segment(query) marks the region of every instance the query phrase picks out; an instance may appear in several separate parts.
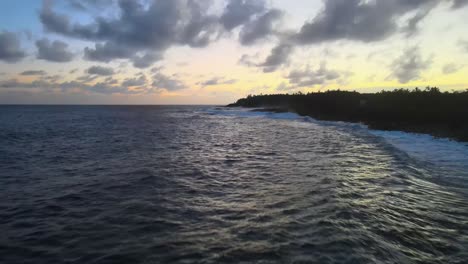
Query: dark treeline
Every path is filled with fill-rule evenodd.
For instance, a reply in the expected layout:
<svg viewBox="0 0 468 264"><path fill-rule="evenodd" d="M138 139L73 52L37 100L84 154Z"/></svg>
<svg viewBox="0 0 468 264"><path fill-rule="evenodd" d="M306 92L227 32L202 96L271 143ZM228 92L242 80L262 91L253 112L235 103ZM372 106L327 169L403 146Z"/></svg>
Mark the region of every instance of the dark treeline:
<svg viewBox="0 0 468 264"><path fill-rule="evenodd" d="M468 142L468 90L461 92L441 92L437 87L428 87L422 90L417 88L412 90L402 89L391 91L384 91L377 93L362 93L347 91L330 91L304 94L300 93L292 94L279 94L248 96L228 106L256 107L269 108L278 111L291 111L303 115L307 115L317 119L326 120L360 122L367 124L371 128L387 130L401 130L431 134L436 136L449 137Z"/></svg>

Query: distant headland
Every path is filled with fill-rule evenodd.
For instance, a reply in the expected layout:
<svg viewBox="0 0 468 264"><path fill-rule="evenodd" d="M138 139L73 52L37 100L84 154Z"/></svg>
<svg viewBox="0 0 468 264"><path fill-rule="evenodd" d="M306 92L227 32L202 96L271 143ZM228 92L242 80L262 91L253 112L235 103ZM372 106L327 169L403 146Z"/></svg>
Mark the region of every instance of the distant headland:
<svg viewBox="0 0 468 264"><path fill-rule="evenodd" d="M411 90L405 89L398 89L391 91L383 91L376 93L361 93L349 91L332 91L309 93L258 95L240 99L235 103L228 105L228 107L239 107L262 108L271 111L288 111L322 120L357 122L364 123L373 129L388 130L400 130L409 132L426 133L438 137L446 137L462 141L468 142L468 90L456 92L441 92L437 87L427 87L423 89L416 88Z"/></svg>

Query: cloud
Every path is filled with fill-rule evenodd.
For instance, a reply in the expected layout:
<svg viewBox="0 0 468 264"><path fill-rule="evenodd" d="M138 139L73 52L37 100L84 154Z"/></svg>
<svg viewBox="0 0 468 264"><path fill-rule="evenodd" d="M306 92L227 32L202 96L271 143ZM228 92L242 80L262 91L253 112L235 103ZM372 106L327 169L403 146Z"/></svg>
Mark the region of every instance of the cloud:
<svg viewBox="0 0 468 264"><path fill-rule="evenodd" d="M19 61L25 57L26 57L26 52L23 51L20 46L20 41L17 34L13 33L14 32L2 31L4 32L0 32L0 60L10 63L13 63Z"/></svg>
<svg viewBox="0 0 468 264"><path fill-rule="evenodd" d="M89 74L105 76L113 75L114 74L114 70L112 68L108 67L97 66L93 66L87 69L87 71L88 75Z"/></svg>
<svg viewBox="0 0 468 264"><path fill-rule="evenodd" d="M230 31L231 30L250 21L253 16L257 14L262 13L266 9L264 1L258 0L229 0L225 8L224 12L220 18L220 21L224 28Z"/></svg>
<svg viewBox="0 0 468 264"><path fill-rule="evenodd" d="M37 88L41 87L50 88L51 86L51 84L47 82L45 82L41 80L36 80L32 82L19 82L18 80L14 79L10 79L8 80L4 80L0 81L0 88Z"/></svg>
<svg viewBox="0 0 468 264"><path fill-rule="evenodd" d="M25 76L33 76L46 75L47 73L45 71L41 70L29 70L27 71L23 71L23 72L19 74Z"/></svg>
<svg viewBox="0 0 468 264"><path fill-rule="evenodd" d="M174 75L170 77L158 71L153 75L153 80L152 84L153 88L157 90L161 90L163 89L169 91L175 91L180 90L188 88L187 87L183 82L177 79L176 79Z"/></svg>
<svg viewBox="0 0 468 264"><path fill-rule="evenodd" d="M146 77L143 75L139 76L141 77L130 78L126 79L122 84L122 86L127 87L137 87L146 85L147 81Z"/></svg>
<svg viewBox="0 0 468 264"><path fill-rule="evenodd" d="M455 9L461 8L466 6L467 4L468 6L468 0L453 0L452 8L453 7Z"/></svg>
<svg viewBox="0 0 468 264"><path fill-rule="evenodd" d="M268 8L264 0L229 0L219 20L226 30L230 31L238 27L242 27L239 37L239 40L242 45L251 45L259 40L267 38L271 35L275 35L274 27L274 23L282 17L283 13L280 9Z"/></svg>
<svg viewBox="0 0 468 264"><path fill-rule="evenodd" d="M55 82L51 82L42 80L38 80L31 82L21 82L15 79L11 79L9 80L0 81L0 88L30 89L34 89L38 88L44 90L59 89L65 92L71 89L77 89L83 92L92 92L102 94L116 94L120 93L127 94L133 94L141 92L139 91L129 90L125 87L121 86L110 85L106 82L101 82L94 84L88 84L84 82L78 81L60 82L62 83Z"/></svg>
<svg viewBox="0 0 468 264"><path fill-rule="evenodd" d="M252 67L257 66L257 63L255 61L258 57L258 55L251 56L246 54L243 54L239 60L238 63L242 65L249 66L247 67Z"/></svg>
<svg viewBox="0 0 468 264"><path fill-rule="evenodd" d="M430 10L431 9L427 9L425 10L420 10L412 17L407 21L407 25L403 28L402 27L402 32L404 32L408 38L418 33L419 29L419 25L422 20L429 14Z"/></svg>
<svg viewBox="0 0 468 264"><path fill-rule="evenodd" d="M207 86L218 85L220 80L219 78L214 78L209 80L208 80L201 83L199 83L203 86Z"/></svg>
<svg viewBox="0 0 468 264"><path fill-rule="evenodd" d="M77 81L84 83L88 83L93 81L99 77L100 76L94 75L90 75L86 74L76 78Z"/></svg>
<svg viewBox="0 0 468 264"><path fill-rule="evenodd" d="M151 1L147 5L135 0L120 0L118 7L121 14L113 18L95 17L93 22L86 24L71 23L68 16L56 13L49 1L45 1L40 14L41 22L48 31L79 39L97 42L94 48L85 48L85 58L98 61L108 61L119 58L136 58L134 63L138 66L147 66L150 56L136 57L139 52L163 52L173 45L187 45L191 47L204 47L218 36L217 18L205 13L209 2L203 1L178 0L174 1Z"/></svg>
<svg viewBox="0 0 468 264"><path fill-rule="evenodd" d="M108 62L115 59L121 59L130 58L134 55L135 51L127 47L110 42L103 44L99 43L95 44L94 49L87 47L84 50L84 58L91 61Z"/></svg>
<svg viewBox="0 0 468 264"><path fill-rule="evenodd" d="M287 77L289 81L293 88L310 87L316 85L329 83L329 82L338 80L342 75L337 71L327 69L325 63L322 63L317 70L313 70L308 67L304 70L295 70L291 71Z"/></svg>
<svg viewBox="0 0 468 264"><path fill-rule="evenodd" d="M443 66L442 71L443 73L449 75L447 74L452 74L458 71L463 68L463 65L461 65L453 63L450 63Z"/></svg>
<svg viewBox="0 0 468 264"><path fill-rule="evenodd" d="M69 0L68 3L72 8L78 11L86 11L87 9L86 5L79 0Z"/></svg>
<svg viewBox="0 0 468 264"><path fill-rule="evenodd" d="M113 4L114 0L68 0L68 5L73 9L77 11L81 11L84 12L89 11L93 11L97 9L101 9Z"/></svg>
<svg viewBox="0 0 468 264"><path fill-rule="evenodd" d="M416 0L412 1L402 0L374 0L370 1L354 0L329 0L324 2L325 8L311 21L305 23L295 37L299 44L308 44L340 40L350 40L366 42L380 41L398 32L398 19L412 11L423 9L427 12L440 2L437 0ZM417 13L415 17L410 18L414 27L421 19L421 14Z"/></svg>
<svg viewBox="0 0 468 264"><path fill-rule="evenodd" d="M289 57L293 50L293 46L289 44L281 44L272 49L272 50L270 54L265 60L263 63L257 65L257 66L262 67L264 72L272 72L274 71L283 64L286 63Z"/></svg>
<svg viewBox="0 0 468 264"><path fill-rule="evenodd" d="M110 76L108 77L104 80L104 84L105 83L109 85L117 85L119 83L118 80L114 79Z"/></svg>
<svg viewBox="0 0 468 264"><path fill-rule="evenodd" d="M141 69L150 67L155 62L163 58L162 57L160 54L152 52L148 52L142 56L136 56L132 58L133 64L134 67L139 68Z"/></svg>
<svg viewBox="0 0 468 264"><path fill-rule="evenodd" d="M60 75L49 75L47 76L42 76L41 75L40 80L48 82L57 83L60 79L64 78Z"/></svg>
<svg viewBox="0 0 468 264"><path fill-rule="evenodd" d="M227 84L233 84L237 82L237 80L235 79L226 79L218 77L216 77L211 79L210 79L200 83L199 84L203 86L211 86Z"/></svg>
<svg viewBox="0 0 468 264"><path fill-rule="evenodd" d="M392 69L392 73L391 77L397 78L400 83L407 83L410 81L419 79L423 71L429 68L432 63L432 58L423 59L420 53L419 47L416 46L405 50L403 54L395 60L393 62L391 67Z"/></svg>
<svg viewBox="0 0 468 264"><path fill-rule="evenodd" d="M76 88L80 88L86 91L89 91L102 94L119 94L117 93L124 94L135 94L139 92L126 89L125 87L117 86L112 86L108 84L105 82L101 82L91 85L83 85L79 83L75 83L71 82L73 83L70 83L70 87L76 86Z"/></svg>
<svg viewBox="0 0 468 264"><path fill-rule="evenodd" d="M44 26L47 31L64 34L68 34L70 27L70 19L65 15L61 15L56 13L52 10L53 0L43 0L43 4L40 13L39 18L41 22Z"/></svg>
<svg viewBox="0 0 468 264"><path fill-rule="evenodd" d="M468 53L468 40L461 40L461 38L458 42L459 47L460 47L463 51Z"/></svg>
<svg viewBox="0 0 468 264"><path fill-rule="evenodd" d="M283 16L283 12L277 9L272 9L250 22L245 25L240 33L240 40L241 44L246 45L251 45L258 41L258 40L263 39L270 35L274 34L274 24L277 20Z"/></svg>
<svg viewBox="0 0 468 264"><path fill-rule="evenodd" d="M36 46L38 50L37 58L49 61L56 62L70 62L73 58L73 53L67 51L68 44L58 40L51 42L46 38L36 41Z"/></svg>
<svg viewBox="0 0 468 264"><path fill-rule="evenodd" d="M95 82L98 77L108 74L111 68L99 67L94 68L92 67L85 71L92 73L78 77L71 81L60 81L64 76L56 75L46 76L42 75L39 79L30 82L24 81L20 81L16 79L0 80L0 88L13 89L39 89L44 92L54 92L59 90L63 92L67 92L71 91L74 93L78 92L87 93L89 92L103 94L140 94L152 92L160 92L160 90L147 85L148 81L143 73L138 74L135 78L127 78L122 83L108 75L103 81ZM173 84L169 80L173 79L167 77L166 79L159 78L160 83L166 82L167 89L177 89L181 83L179 81L173 80ZM158 77L163 76L164 75L158 72ZM31 74L35 71L29 71L32 73L26 72L26 74ZM37 74L42 74L41 71L37 71Z"/></svg>
<svg viewBox="0 0 468 264"><path fill-rule="evenodd" d="M251 67L256 66L263 67L263 72L271 72L276 70L287 61L295 46L302 46L320 44L325 42L342 41L351 41L367 43L381 41L397 34L405 34L408 38L413 36L419 31L421 22L441 3L450 3L455 9L467 5L468 0L386 0L323 0L323 9L312 19L306 22L296 31L276 31L274 24L281 16L281 11L275 9L263 10L259 9L250 17L244 17L242 21L248 21L240 31L240 42L244 45L255 44L258 40L267 38L273 35L279 39L279 45L273 49L270 55L264 63L256 63L244 54L238 63Z"/></svg>
<svg viewBox="0 0 468 264"><path fill-rule="evenodd" d="M85 47L84 52L84 58L88 60L107 62L117 59L130 59L135 67L140 68L150 67L154 62L162 58L166 50L174 46L188 46L194 48L202 48L207 46L235 28L241 27L242 32L241 43L250 44L268 36L273 32L272 23L279 15L280 11L268 8L263 0L230 0L220 13L216 15L209 11L212 7L212 1L176 0L172 1L160 0L145 1L135 0L120 0L117 5L111 5L114 15L105 16L106 12L102 11L99 16L93 16L90 11L91 23L74 23L68 15L59 13L54 10L53 2L49 0L44 0L39 19L47 31L78 39L94 42L94 47ZM83 11L90 10L84 5L91 5L87 2L72 1L73 6Z"/></svg>
<svg viewBox="0 0 468 264"><path fill-rule="evenodd" d="M288 91L293 90L298 88L297 86L293 86L289 85L285 82L283 82L279 84L276 89L278 91Z"/></svg>

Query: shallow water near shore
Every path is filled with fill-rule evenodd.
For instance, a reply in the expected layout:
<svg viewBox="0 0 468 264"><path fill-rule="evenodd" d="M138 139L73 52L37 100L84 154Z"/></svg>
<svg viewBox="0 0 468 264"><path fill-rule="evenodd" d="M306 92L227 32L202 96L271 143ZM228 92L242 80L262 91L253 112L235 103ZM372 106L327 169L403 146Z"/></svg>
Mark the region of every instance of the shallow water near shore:
<svg viewBox="0 0 468 264"><path fill-rule="evenodd" d="M375 131L358 124L319 121L289 113L252 112L248 110L197 106L0 106L0 226L3 234L0 238L0 255L6 263L468 263L468 144L422 135L393 131Z"/></svg>

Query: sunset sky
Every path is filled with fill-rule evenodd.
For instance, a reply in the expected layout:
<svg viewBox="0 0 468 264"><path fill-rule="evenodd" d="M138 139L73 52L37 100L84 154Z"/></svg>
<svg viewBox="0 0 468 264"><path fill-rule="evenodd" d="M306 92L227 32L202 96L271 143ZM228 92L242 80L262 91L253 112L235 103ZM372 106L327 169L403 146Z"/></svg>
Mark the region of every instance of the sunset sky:
<svg viewBox="0 0 468 264"><path fill-rule="evenodd" d="M0 104L223 104L232 102L249 94L321 91L337 89L373 92L385 89L436 86L447 91L468 89L468 0L211 0L69 0L58 1L18 0L14 1L0 1Z"/></svg>

